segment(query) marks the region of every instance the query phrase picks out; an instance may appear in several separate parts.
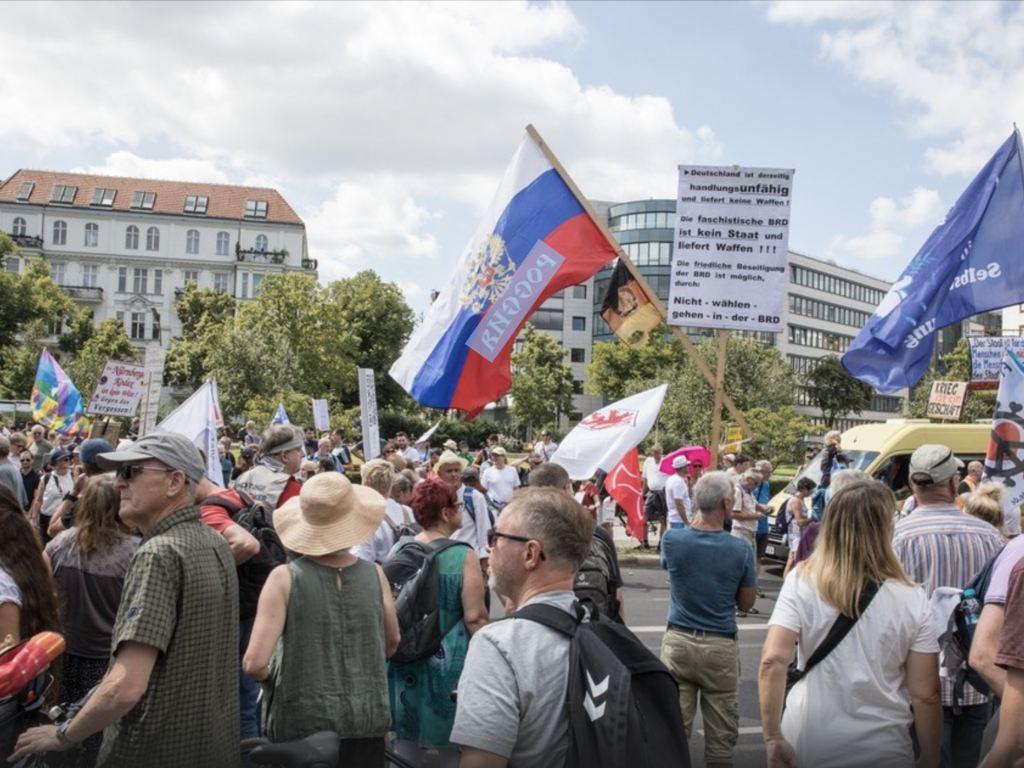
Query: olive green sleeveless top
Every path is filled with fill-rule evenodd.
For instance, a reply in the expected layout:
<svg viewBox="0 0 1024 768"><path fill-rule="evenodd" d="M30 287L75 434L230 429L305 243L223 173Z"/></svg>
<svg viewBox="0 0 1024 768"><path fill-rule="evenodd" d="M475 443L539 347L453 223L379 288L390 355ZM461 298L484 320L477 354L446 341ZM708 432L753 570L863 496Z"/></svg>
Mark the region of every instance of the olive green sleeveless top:
<svg viewBox="0 0 1024 768"><path fill-rule="evenodd" d="M273 655L264 695L264 726L269 737L276 742L301 738L319 731L333 730L346 738L383 737L391 727L385 661L385 642L382 595L376 566L360 559L357 563L342 569L323 566L303 557L288 563L291 585L285 628Z"/></svg>

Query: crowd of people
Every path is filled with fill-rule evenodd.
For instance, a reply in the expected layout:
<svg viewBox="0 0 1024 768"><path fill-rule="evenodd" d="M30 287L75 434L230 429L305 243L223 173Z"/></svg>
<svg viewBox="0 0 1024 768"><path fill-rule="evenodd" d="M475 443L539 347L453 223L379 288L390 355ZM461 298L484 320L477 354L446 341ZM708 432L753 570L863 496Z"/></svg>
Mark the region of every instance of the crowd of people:
<svg viewBox="0 0 1024 768"><path fill-rule="evenodd" d="M567 684L571 639L515 613L530 605L554 606L578 618L577 605L626 625L623 582L611 529L615 513L600 476L575 482L557 462L557 443L545 431L518 468L494 435L476 452L449 440L437 449L395 434L375 460L363 461L339 429L324 435L278 423L259 433L250 421L238 445L228 438L219 444L223 484L209 481L205 456L186 437L162 431L112 444L103 438L73 442L40 427L0 439L0 645L53 629L66 637L67 649L54 666L53 701L73 702L93 691L78 714L58 726L33 726L0 747L14 759L36 752L69 752L77 765L240 766L240 741L260 734L278 743L332 730L340 736L347 766L382 766L387 749L413 765L561 767L568 750ZM659 658L676 682L681 726L690 737L699 708L703 723L705 765L731 766L739 732L739 619L756 613L769 526L789 545L785 579L770 617L756 680L768 766L1009 766L1024 762L1024 539L1007 536L1000 490L943 445L920 445L909 458L907 476L913 504L900 504L886 484L844 466L840 435L831 432L816 455L818 483L801 476L774 513L771 462L727 454L717 468L679 453L666 465L661 445L652 446L641 470L648 530L669 583L669 604ZM408 624L395 566L418 552L436 575L435 640L423 653L423 627ZM964 662L957 668L945 625L979 575L987 573ZM984 730L996 718L999 728L992 750L983 755ZM0 724L12 710L0 702Z"/></svg>

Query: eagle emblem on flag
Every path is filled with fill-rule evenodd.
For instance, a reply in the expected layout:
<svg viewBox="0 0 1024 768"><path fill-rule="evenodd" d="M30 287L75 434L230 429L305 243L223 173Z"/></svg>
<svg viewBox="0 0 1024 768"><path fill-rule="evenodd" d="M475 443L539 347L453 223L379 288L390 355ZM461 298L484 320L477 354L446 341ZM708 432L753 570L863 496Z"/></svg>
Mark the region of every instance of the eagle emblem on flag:
<svg viewBox="0 0 1024 768"><path fill-rule="evenodd" d="M467 277L461 293L461 305L468 307L475 313L481 311L498 297L508 284L514 273L514 266L509 258L504 240L497 234L490 234L485 240L470 264Z"/></svg>

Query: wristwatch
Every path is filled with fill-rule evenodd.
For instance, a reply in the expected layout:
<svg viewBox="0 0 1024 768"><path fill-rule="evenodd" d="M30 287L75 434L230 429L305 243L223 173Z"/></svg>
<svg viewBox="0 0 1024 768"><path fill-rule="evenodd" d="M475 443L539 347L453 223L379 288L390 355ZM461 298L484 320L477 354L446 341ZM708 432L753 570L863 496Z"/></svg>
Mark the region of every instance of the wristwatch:
<svg viewBox="0 0 1024 768"><path fill-rule="evenodd" d="M71 719L58 726L56 733L56 737L59 744L65 749L79 746L79 743L71 740L66 733L72 722Z"/></svg>

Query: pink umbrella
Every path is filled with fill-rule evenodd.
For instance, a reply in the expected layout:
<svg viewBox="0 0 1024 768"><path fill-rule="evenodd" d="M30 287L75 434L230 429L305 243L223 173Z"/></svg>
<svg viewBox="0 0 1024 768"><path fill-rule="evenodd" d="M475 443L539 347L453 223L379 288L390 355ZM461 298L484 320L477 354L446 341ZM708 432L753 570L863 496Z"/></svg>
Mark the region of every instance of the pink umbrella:
<svg viewBox="0 0 1024 768"><path fill-rule="evenodd" d="M692 476L693 470L693 462L700 461L705 469L709 469L710 456L710 452L707 448L697 445L691 445L678 448L664 456L659 466L659 470L663 473L669 475L675 474L672 464L673 460L679 455L685 456L690 463L688 471Z"/></svg>

